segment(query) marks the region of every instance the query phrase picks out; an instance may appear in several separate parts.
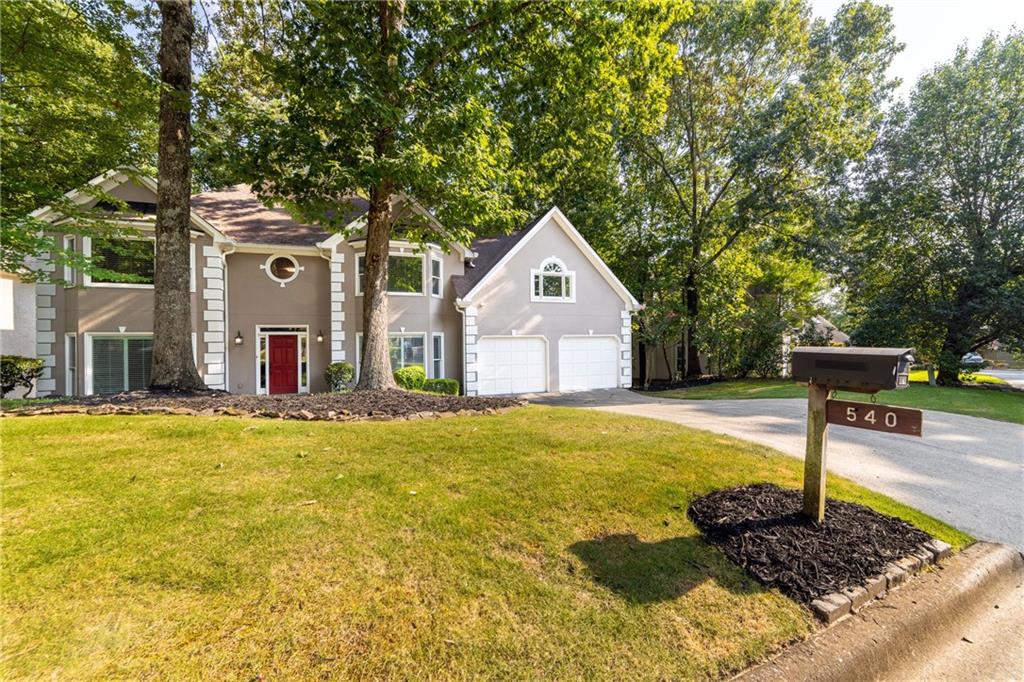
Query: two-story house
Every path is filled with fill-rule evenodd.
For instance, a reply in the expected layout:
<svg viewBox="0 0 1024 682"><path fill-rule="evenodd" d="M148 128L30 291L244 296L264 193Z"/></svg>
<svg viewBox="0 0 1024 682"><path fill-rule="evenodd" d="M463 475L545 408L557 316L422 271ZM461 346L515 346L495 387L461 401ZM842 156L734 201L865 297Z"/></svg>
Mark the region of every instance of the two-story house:
<svg viewBox="0 0 1024 682"><path fill-rule="evenodd" d="M470 245L391 242L389 265L389 326L392 366L423 365L430 377L456 378L468 395L507 394L629 386L631 382L631 316L639 304L558 208L553 208L524 229L510 235L478 239ZM240 393L298 393L327 390L322 372L330 362L350 361L358 368L362 333L362 273L366 203L356 198L341 207L350 223L344 232L334 233L295 220L285 209L265 207L244 185L193 196L191 220L192 327L197 367L208 386ZM68 220L48 207L33 214L50 223L65 247L82 251L104 270L133 275L132 283L70 270L57 274L66 284L36 284L37 355L45 360L46 372L36 388L39 394L96 394L138 389L148 385L153 323L153 234L156 182L113 170L90 182L127 203L134 213L114 217L137 230L139 237L126 240L82 239L61 228ZM398 198L398 206L433 219L414 199ZM87 191L69 192L68 199L84 205L97 202Z"/></svg>

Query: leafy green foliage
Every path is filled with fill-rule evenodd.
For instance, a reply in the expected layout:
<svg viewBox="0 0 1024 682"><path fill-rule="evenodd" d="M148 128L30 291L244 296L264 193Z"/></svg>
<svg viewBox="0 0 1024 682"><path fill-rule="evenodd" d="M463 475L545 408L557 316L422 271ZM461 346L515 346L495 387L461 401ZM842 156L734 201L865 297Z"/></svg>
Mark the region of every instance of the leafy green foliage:
<svg viewBox="0 0 1024 682"><path fill-rule="evenodd" d="M420 365L410 365L394 371L393 375L396 383L402 388L409 390L422 390L427 379L424 367Z"/></svg>
<svg viewBox="0 0 1024 682"><path fill-rule="evenodd" d="M42 376L44 365L42 359L13 355L1 355L0 360L0 395L5 395L20 386L26 389L25 396L32 390L34 381Z"/></svg>
<svg viewBox="0 0 1024 682"><path fill-rule="evenodd" d="M634 229L648 243L636 253L637 289L648 299L672 297L652 292L677 289L689 350L689 372L698 373L697 355L716 323L721 337L728 325L709 319L717 313L715 288L737 264L722 261L733 250L753 253L756 249L801 246L828 200L829 192L850 161L865 158L881 122L881 104L892 87L883 72L897 50L888 10L863 2L844 5L831 23L809 20L809 7L798 0L782 2L704 3L673 27L670 36L677 48L677 67L669 82L670 92L664 125L650 133L640 131L625 135L619 145L632 218L645 226ZM735 304L755 282L750 279L734 279L725 299ZM653 257L671 265L646 265Z"/></svg>
<svg viewBox="0 0 1024 682"><path fill-rule="evenodd" d="M64 253L60 244L40 232L45 225L27 215L46 204L61 208L63 214L82 219L66 231L81 234L113 234L120 231L96 215L83 214L82 208L62 199L63 192L79 186L103 170L129 164L148 168L154 160L157 90L155 79L145 71L146 57L127 35L124 26L135 22L141 13L124 2L101 3L84 0L43 0L5 3L0 17L4 39L0 45L0 78L5 86L0 108L0 129L4 142L0 158L4 169L2 181L3 201L0 210L0 269L30 278L37 274L26 268L25 259L50 251L53 261L85 267L74 254Z"/></svg>
<svg viewBox="0 0 1024 682"><path fill-rule="evenodd" d="M448 378L433 378L425 380L422 386L422 390L433 393L448 395L459 395L460 391L460 385L457 380Z"/></svg>
<svg viewBox="0 0 1024 682"><path fill-rule="evenodd" d="M335 392L343 391L353 380L355 376L354 366L350 363L346 362L333 362L325 368L324 376L330 391Z"/></svg>
<svg viewBox="0 0 1024 682"><path fill-rule="evenodd" d="M957 383L962 355L996 340L1021 338L1024 333L1024 141L1024 34L1017 30L1002 40L989 36L973 55L961 48L952 61L941 65L921 79L908 102L894 110L885 133L865 170L864 198L853 229L843 234L851 290L852 314L859 323L852 337L857 344L914 346L922 358L938 362L941 383Z"/></svg>

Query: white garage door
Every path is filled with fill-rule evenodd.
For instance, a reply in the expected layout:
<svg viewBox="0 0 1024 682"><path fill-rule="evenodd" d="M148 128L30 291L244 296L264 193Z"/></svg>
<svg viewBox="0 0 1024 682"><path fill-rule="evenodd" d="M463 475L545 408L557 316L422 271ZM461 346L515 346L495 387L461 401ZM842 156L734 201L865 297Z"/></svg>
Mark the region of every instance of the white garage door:
<svg viewBox="0 0 1024 682"><path fill-rule="evenodd" d="M478 393L482 395L513 394L546 391L547 364L546 347L543 338L517 337L481 338L478 344Z"/></svg>
<svg viewBox="0 0 1024 682"><path fill-rule="evenodd" d="M574 391L607 388L614 388L618 386L618 340L610 337L591 337L563 337L559 343L559 365L558 374L560 391Z"/></svg>

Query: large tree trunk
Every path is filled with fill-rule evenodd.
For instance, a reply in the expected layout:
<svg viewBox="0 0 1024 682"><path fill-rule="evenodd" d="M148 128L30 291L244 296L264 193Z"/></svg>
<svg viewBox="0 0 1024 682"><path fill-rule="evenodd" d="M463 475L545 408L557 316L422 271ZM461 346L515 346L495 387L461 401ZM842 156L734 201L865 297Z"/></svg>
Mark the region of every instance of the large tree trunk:
<svg viewBox="0 0 1024 682"><path fill-rule="evenodd" d="M396 387L390 363L388 324L388 303L387 294L389 245L391 229L391 185L372 188L368 215L368 230L364 263L363 300L363 345L357 389L387 389Z"/></svg>
<svg viewBox="0 0 1024 682"><path fill-rule="evenodd" d="M387 291L389 243L392 230L391 217L391 201L395 188L392 181L383 179L370 188L370 204L367 217L367 237L364 267L363 296L363 344L357 390L375 390L396 388L390 364ZM399 52L397 37L404 20L405 0L379 0L376 6L380 34L379 47L381 59L384 65L390 102L397 111L400 95L398 90ZM374 152L378 160L388 159L394 153L394 129L386 125L377 131L374 140Z"/></svg>
<svg viewBox="0 0 1024 682"><path fill-rule="evenodd" d="M190 205L191 183L190 150L191 45L193 26L190 0L161 0L159 4L162 22L159 58L161 77L158 165L158 185L154 290L154 329L150 388L163 389L204 389L205 385L196 368L193 355L190 280Z"/></svg>
<svg viewBox="0 0 1024 682"><path fill-rule="evenodd" d="M697 340L697 320L699 313L699 293L695 276L692 272L687 275L684 289L687 321L685 338L686 342L686 357L685 378L701 377L701 372Z"/></svg>

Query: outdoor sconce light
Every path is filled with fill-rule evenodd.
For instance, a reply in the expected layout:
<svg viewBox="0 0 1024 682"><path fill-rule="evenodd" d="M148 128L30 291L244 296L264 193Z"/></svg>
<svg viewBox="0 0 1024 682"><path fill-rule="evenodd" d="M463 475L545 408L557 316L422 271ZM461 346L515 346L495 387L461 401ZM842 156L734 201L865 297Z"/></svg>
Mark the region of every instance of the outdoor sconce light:
<svg viewBox="0 0 1024 682"><path fill-rule="evenodd" d="M243 338L241 334L240 330L238 330L234 339L234 344L237 346L241 346L243 343Z"/></svg>
<svg viewBox="0 0 1024 682"><path fill-rule="evenodd" d="M322 344L324 340L324 336L322 330L319 330L316 336L316 340L317 344Z"/></svg>

